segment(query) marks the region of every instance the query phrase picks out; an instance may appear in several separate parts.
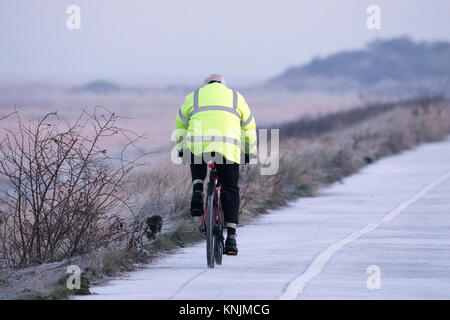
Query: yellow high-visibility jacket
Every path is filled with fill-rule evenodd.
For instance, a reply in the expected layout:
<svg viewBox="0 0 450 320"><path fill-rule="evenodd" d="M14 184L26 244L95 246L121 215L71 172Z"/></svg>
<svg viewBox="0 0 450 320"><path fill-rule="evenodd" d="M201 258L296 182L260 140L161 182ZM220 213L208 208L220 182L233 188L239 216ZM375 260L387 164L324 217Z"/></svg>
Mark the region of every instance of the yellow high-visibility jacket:
<svg viewBox="0 0 450 320"><path fill-rule="evenodd" d="M235 90L230 89L221 83L214 82L206 85L202 88L198 89L186 96L184 103L180 109L175 121L175 127L176 147L179 152L188 148L196 156L200 155L205 152L212 152L221 153L226 159L237 163L241 163L241 153L255 154L257 147L256 127L255 120L243 96Z"/></svg>

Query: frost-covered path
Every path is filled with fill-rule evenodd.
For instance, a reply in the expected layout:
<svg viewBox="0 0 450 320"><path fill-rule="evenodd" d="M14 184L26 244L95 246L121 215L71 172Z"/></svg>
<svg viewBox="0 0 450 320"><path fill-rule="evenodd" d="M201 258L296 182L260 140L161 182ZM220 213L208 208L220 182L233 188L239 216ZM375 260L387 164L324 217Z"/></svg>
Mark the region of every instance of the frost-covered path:
<svg viewBox="0 0 450 320"><path fill-rule="evenodd" d="M288 207L260 217L253 224L238 228L239 255L235 257L224 256L223 265L210 270L206 268L205 243L181 250L177 253L158 260L139 271L133 272L102 287L90 288L94 295L83 297L90 299L314 299L450 299L450 139L442 142L425 145L399 155L383 159L365 168L359 173L345 179L342 184L335 184L322 190L317 197L299 199ZM367 284L369 265L380 270L380 289L369 290Z"/></svg>

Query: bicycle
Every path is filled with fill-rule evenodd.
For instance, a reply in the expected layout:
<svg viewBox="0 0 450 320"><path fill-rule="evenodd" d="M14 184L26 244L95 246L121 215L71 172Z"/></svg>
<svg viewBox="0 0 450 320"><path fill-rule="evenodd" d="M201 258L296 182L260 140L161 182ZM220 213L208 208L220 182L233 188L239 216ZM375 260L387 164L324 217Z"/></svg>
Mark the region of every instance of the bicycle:
<svg viewBox="0 0 450 320"><path fill-rule="evenodd" d="M207 187L206 204L200 227L200 231L206 234L206 246L207 266L210 268L214 268L215 261L220 266L222 263L222 258L224 250L224 239L223 235L224 223L224 216L222 211L220 198L221 188L219 179L216 168L215 163L209 163L208 166L210 169L210 178Z"/></svg>

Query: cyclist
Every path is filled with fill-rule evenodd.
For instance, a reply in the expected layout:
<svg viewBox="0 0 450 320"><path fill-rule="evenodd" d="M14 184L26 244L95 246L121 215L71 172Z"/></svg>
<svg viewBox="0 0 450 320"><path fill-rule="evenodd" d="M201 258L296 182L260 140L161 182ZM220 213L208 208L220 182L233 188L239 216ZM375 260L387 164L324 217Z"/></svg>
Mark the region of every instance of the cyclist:
<svg viewBox="0 0 450 320"><path fill-rule="evenodd" d="M240 163L249 163L250 158L256 154L256 129L255 120L243 96L235 90L231 89L226 86L224 77L218 74L212 74L206 78L204 86L187 95L183 104L176 118L175 125L176 146L179 156L183 158L184 162L190 162L193 189L190 212L191 216L201 216L203 212L203 185L207 172L207 161L214 159L222 189L221 194L222 206L227 234L227 238L225 242L224 253L230 255L236 255L238 251L236 241L236 226L238 222L239 200L239 189L238 184Z"/></svg>

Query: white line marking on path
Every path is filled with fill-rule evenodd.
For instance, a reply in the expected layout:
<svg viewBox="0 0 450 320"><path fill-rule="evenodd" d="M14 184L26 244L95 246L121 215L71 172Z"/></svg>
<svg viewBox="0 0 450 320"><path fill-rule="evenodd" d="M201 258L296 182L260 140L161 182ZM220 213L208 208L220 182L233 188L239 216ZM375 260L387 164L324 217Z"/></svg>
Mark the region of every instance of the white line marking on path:
<svg viewBox="0 0 450 320"><path fill-rule="evenodd" d="M191 282L198 277L209 271L209 269L206 269L196 274L190 278L179 287L167 300L174 299L176 295L180 293L183 289L185 287Z"/></svg>
<svg viewBox="0 0 450 320"><path fill-rule="evenodd" d="M325 266L334 254L341 249L341 248L357 239L363 235L373 230L378 226L385 222L391 221L396 216L402 212L415 202L420 199L433 189L450 177L450 171L448 173L427 186L422 190L403 202L381 219L368 225L361 229L352 233L345 238L333 244L319 254L312 262L304 273L289 282L283 294L277 299L284 300L289 300L296 299L299 294L301 294L308 282L321 273Z"/></svg>

